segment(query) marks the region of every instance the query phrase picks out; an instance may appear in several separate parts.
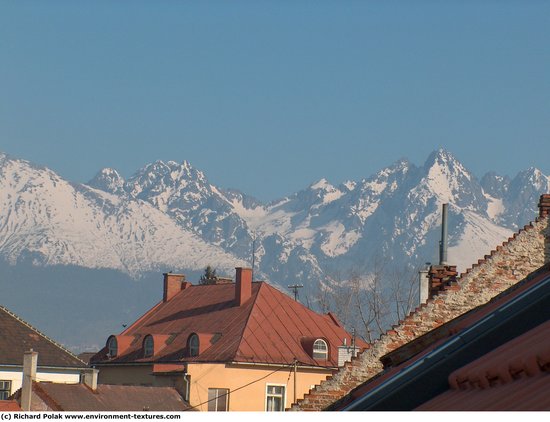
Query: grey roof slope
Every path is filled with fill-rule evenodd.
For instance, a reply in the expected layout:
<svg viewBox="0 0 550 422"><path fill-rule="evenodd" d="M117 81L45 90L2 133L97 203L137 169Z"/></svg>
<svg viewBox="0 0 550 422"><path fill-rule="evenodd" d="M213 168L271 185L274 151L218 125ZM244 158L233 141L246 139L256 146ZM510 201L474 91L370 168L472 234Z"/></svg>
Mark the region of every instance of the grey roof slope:
<svg viewBox="0 0 550 422"><path fill-rule="evenodd" d="M118 385L98 385L97 390L93 391L84 384L74 384L40 383L34 382L33 390L52 410L65 411L179 411L189 410L189 404L184 401L175 388L167 387L132 386Z"/></svg>
<svg viewBox="0 0 550 422"><path fill-rule="evenodd" d="M51 339L4 307L0 305L0 365L13 365L22 366L24 352L32 350L39 353L39 367L85 368L87 365L73 354L62 346Z"/></svg>

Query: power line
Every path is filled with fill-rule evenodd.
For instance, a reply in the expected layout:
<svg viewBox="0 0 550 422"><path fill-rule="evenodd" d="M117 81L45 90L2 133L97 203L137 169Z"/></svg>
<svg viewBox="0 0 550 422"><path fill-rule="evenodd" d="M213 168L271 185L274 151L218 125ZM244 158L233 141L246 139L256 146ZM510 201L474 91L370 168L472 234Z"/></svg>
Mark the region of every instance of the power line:
<svg viewBox="0 0 550 422"><path fill-rule="evenodd" d="M216 400L221 397L227 396L233 393L249 386L266 378L275 373L280 371L285 368L294 366L294 362L291 364L284 365L268 374L260 378L250 382L227 393L225 393L219 396L217 396L211 399L184 410L185 411L187 411L195 409L199 407L212 401Z"/></svg>
<svg viewBox="0 0 550 422"><path fill-rule="evenodd" d="M198 407L218 399L219 397L223 397L227 396L231 394L231 392L235 392L262 380L277 372L281 371L283 369L287 368L291 368L291 372L294 366L299 363L303 363L295 359L292 363L288 364L284 364L279 368L260 378L248 383L229 392L215 397L204 402L198 404L186 410L192 410ZM275 307L271 311L271 315L280 307L281 307L284 301L279 301ZM257 323L261 326L268 317L266 314L261 321ZM297 288L303 287L303 285L299 285Z"/></svg>

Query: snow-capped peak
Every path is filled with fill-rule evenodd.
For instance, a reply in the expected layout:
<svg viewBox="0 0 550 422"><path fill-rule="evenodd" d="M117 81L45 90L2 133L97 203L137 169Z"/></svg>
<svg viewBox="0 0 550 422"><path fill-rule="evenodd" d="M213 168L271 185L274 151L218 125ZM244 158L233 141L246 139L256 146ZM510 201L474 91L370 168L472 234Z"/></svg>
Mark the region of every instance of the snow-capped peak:
<svg viewBox="0 0 550 422"><path fill-rule="evenodd" d="M324 178L323 178L318 181L310 185L311 190L312 189L330 191L334 190L334 186L328 182L328 180Z"/></svg>
<svg viewBox="0 0 550 422"><path fill-rule="evenodd" d="M461 192L468 191L477 186L473 176L452 154L442 149L440 149L431 153L424 165L425 177L425 183L430 191L434 193L442 203L448 202L452 203L461 202ZM475 193L475 197L482 197L481 189L478 187Z"/></svg>
<svg viewBox="0 0 550 422"><path fill-rule="evenodd" d="M104 168L98 172L87 184L92 187L111 193L115 194L119 194L124 192L124 179L118 172L118 171L112 168Z"/></svg>
<svg viewBox="0 0 550 422"><path fill-rule="evenodd" d="M324 178L323 178L309 186L309 189L313 190L318 192L317 197L321 199L321 204L316 204L319 206L327 204L336 200L340 198L344 193L337 188L331 184Z"/></svg>
<svg viewBox="0 0 550 422"><path fill-rule="evenodd" d="M544 175L538 168L534 167L530 167L525 171L521 173L522 177L531 184L538 190L542 189L549 190L550 188L550 178Z"/></svg>

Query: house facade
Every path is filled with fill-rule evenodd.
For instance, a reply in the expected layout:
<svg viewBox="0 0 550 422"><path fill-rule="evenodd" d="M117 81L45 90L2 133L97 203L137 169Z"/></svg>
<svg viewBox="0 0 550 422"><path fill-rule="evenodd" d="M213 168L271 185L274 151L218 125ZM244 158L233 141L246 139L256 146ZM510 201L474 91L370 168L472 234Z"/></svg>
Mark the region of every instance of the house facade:
<svg viewBox="0 0 550 422"><path fill-rule="evenodd" d="M193 409L204 411L282 411L338 368L338 355L349 350L342 344L353 345L362 350L369 345L353 338L332 315L319 315L265 282L252 282L252 270L247 268L236 268L236 283L224 279L212 285L191 285L181 274L164 274L163 300L120 334L108 337L105 348L91 359L91 364L99 370L99 384L125 384L176 387Z"/></svg>

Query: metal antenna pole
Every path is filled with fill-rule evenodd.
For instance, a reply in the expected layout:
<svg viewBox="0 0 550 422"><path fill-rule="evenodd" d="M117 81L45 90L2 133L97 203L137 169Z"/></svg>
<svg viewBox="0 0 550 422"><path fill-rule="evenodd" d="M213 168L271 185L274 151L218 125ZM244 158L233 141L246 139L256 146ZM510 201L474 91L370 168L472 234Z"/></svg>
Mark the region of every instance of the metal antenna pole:
<svg viewBox="0 0 550 422"><path fill-rule="evenodd" d="M254 276L255 258L255 247L256 237L256 233L254 230L253 234L252 251L252 281L254 281Z"/></svg>
<svg viewBox="0 0 550 422"><path fill-rule="evenodd" d="M439 265L447 265L447 260L448 226L447 216L448 212L448 204L443 204L442 209L442 226L440 246L440 260Z"/></svg>
<svg viewBox="0 0 550 422"><path fill-rule="evenodd" d="M298 298L298 290L299 288L303 288L303 285L300 285L297 284L293 285L289 285L288 288L292 290L294 294L294 298L296 302Z"/></svg>

